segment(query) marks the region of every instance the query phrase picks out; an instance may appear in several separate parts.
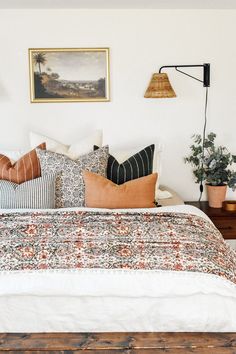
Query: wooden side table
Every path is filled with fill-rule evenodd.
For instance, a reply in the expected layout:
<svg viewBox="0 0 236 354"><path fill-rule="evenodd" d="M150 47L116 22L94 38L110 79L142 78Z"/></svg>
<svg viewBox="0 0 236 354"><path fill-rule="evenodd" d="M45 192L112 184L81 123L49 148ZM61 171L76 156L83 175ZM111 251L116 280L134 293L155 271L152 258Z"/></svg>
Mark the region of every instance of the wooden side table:
<svg viewBox="0 0 236 354"><path fill-rule="evenodd" d="M207 201L195 202L197 201L188 201L184 203L190 205L191 205L196 207L203 211L211 220L214 224L219 230L225 239L236 239L236 213L235 211L231 212L230 211L226 211L220 208L210 208Z"/></svg>

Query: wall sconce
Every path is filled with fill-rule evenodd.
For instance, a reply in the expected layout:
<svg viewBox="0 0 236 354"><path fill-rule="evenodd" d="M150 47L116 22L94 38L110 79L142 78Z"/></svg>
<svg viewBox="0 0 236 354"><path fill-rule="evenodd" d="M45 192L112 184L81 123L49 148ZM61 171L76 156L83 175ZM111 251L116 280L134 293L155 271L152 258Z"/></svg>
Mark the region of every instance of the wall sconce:
<svg viewBox="0 0 236 354"><path fill-rule="evenodd" d="M204 87L209 87L210 85L210 65L211 64L207 63L206 64L198 65L173 65L163 66L159 69L159 73L154 73L152 76L151 80L147 89L144 96L146 98L169 98L176 97L176 94L171 85L167 74L160 71L165 68L173 68L177 71L185 75L198 81L202 82ZM180 68L186 68L201 67L203 68L203 80L201 80L181 70L178 69Z"/></svg>
<svg viewBox="0 0 236 354"><path fill-rule="evenodd" d="M210 87L210 63L203 63L205 64L189 65L173 65L163 66L159 69L159 73L155 73L153 74L148 87L145 93L144 98L171 98L176 97L176 94L172 87L167 74L166 73L162 73L162 69L167 68L173 68L180 73L185 75L202 83L206 90L205 100L204 119L203 137L202 141L203 151L203 158L204 156L204 149L205 137L207 121L207 115L208 93L208 87ZM203 69L203 78L202 80L191 75L179 69L180 68L193 68L198 67ZM203 182L201 179L200 184L200 195L199 200L200 202L203 190Z"/></svg>

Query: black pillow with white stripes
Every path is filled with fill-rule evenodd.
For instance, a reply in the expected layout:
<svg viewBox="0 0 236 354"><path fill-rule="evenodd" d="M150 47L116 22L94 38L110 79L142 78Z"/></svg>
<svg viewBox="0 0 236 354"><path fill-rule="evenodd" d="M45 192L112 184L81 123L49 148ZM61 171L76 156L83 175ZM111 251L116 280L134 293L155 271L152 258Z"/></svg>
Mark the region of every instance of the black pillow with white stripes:
<svg viewBox="0 0 236 354"><path fill-rule="evenodd" d="M117 184L122 184L128 181L149 175L153 172L153 161L155 145L153 144L146 147L127 159L127 160L120 164L113 155L109 155L107 169L107 178ZM95 151L99 147L94 146Z"/></svg>
<svg viewBox="0 0 236 354"><path fill-rule="evenodd" d="M55 188L56 174L50 174L19 184L4 180L0 180L0 209L48 209L55 208Z"/></svg>

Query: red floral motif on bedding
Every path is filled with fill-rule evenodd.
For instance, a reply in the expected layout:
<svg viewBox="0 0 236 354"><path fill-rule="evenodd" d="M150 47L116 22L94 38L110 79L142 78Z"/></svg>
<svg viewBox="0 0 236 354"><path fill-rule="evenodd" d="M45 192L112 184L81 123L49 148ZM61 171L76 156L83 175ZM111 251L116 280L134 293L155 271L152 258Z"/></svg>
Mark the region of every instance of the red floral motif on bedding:
<svg viewBox="0 0 236 354"><path fill-rule="evenodd" d="M0 271L26 270L59 269L99 268L108 269L133 269L187 271L200 272L218 275L236 283L236 253L226 244L218 230L209 222L200 217L181 213L150 213L146 212L118 213L83 211L58 211L50 212L39 212L5 213L0 214Z"/></svg>

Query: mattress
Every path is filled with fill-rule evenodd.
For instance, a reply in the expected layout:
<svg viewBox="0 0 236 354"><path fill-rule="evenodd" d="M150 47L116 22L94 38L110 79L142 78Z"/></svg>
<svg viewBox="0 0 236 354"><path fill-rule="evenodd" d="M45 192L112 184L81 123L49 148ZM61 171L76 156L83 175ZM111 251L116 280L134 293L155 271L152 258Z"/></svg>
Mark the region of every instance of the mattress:
<svg viewBox="0 0 236 354"><path fill-rule="evenodd" d="M236 331L236 285L227 279L214 274L186 271L130 269L59 269L7 271L0 271L0 332L108 332L112 331L119 332L136 331L140 332L151 331L183 331L232 332ZM203 212L191 206L180 205L152 209L147 212L156 213L167 213L172 212L196 215L211 222ZM17 211L4 211L9 214ZM108 212L116 213L116 210ZM130 212L128 210L118 212ZM142 210L144 214L148 210Z"/></svg>

